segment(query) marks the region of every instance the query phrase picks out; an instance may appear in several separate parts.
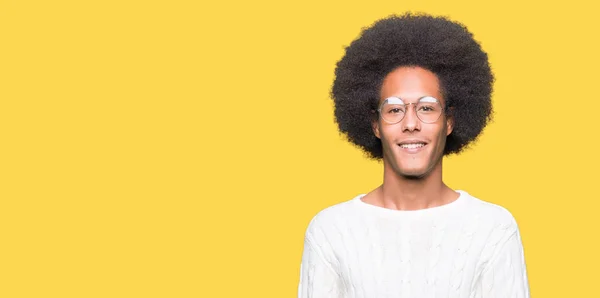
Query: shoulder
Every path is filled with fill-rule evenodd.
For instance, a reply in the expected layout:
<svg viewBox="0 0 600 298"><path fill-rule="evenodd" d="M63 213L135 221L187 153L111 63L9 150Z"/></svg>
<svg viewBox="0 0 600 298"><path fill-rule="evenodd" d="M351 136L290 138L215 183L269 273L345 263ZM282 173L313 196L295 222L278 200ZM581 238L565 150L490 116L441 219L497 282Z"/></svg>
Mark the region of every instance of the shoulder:
<svg viewBox="0 0 600 298"><path fill-rule="evenodd" d="M520 235L520 230L517 221L511 212L503 206L482 200L471 196L470 201L470 208L480 213L479 226L476 227L481 245L482 249L479 255L481 270L486 270L500 258L510 253L511 249L514 251L522 251L522 245Z"/></svg>
<svg viewBox="0 0 600 298"><path fill-rule="evenodd" d="M490 259L492 255L496 255L503 244L519 235L519 228L516 220L512 213L506 208L500 205L485 201L469 195L468 213L473 216L468 216L476 219L472 228L482 242L484 248L481 257L484 260Z"/></svg>
<svg viewBox="0 0 600 298"><path fill-rule="evenodd" d="M478 198L465 192L464 194L467 196L468 200L467 210L470 215L478 217L479 221L484 224L507 229L517 229L517 223L515 218L511 212L506 208L498 204L495 204Z"/></svg>
<svg viewBox="0 0 600 298"><path fill-rule="evenodd" d="M353 218L355 218L356 212L355 204L354 200L358 198L360 195L350 200L345 201L325 208L314 215L311 219L306 230L306 237L312 240L322 240L327 237L330 237L335 234L340 234L344 233L346 228Z"/></svg>

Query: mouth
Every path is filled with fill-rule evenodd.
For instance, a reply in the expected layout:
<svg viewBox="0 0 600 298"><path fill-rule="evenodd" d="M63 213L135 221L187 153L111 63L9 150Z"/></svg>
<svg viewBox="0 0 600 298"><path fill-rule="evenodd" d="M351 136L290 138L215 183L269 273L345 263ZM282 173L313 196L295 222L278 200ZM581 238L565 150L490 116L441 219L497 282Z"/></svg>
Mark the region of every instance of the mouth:
<svg viewBox="0 0 600 298"><path fill-rule="evenodd" d="M423 148L427 146L427 143L418 141L412 141L410 142L403 142L397 145L402 149L402 150L408 153L415 153L419 152L423 150Z"/></svg>

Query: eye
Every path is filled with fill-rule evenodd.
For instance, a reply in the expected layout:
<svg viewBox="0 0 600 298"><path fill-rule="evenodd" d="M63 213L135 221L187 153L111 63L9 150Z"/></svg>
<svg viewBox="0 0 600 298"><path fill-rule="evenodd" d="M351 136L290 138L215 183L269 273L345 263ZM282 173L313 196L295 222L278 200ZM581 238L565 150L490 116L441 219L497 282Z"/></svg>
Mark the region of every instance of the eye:
<svg viewBox="0 0 600 298"><path fill-rule="evenodd" d="M390 105L386 104L382 109L383 110L385 114L400 114L404 113L406 108L404 105L396 104Z"/></svg>
<svg viewBox="0 0 600 298"><path fill-rule="evenodd" d="M418 106L418 111L423 112L433 112L437 110L435 106L430 104L423 104Z"/></svg>
<svg viewBox="0 0 600 298"><path fill-rule="evenodd" d="M396 115L397 114L401 114L405 112L406 110L406 106L402 104L385 104L381 109L382 112L386 114Z"/></svg>

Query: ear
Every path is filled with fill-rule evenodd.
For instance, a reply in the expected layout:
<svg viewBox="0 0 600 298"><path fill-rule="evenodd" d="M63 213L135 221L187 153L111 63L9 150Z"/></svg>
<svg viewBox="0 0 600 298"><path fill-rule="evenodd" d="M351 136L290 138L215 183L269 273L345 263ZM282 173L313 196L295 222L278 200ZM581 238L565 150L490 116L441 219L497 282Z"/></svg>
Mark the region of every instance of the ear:
<svg viewBox="0 0 600 298"><path fill-rule="evenodd" d="M374 120L370 123L372 124L372 129L374 134L377 138L381 139L380 133L379 124L378 120Z"/></svg>
<svg viewBox="0 0 600 298"><path fill-rule="evenodd" d="M449 115L446 120L447 131L446 134L447 136L453 131L454 119L451 115Z"/></svg>

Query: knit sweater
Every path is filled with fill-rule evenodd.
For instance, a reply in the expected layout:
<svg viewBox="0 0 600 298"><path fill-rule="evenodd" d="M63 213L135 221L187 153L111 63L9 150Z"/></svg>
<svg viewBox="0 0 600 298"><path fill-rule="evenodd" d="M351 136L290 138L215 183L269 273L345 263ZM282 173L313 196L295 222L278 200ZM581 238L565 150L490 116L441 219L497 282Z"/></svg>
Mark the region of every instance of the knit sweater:
<svg viewBox="0 0 600 298"><path fill-rule="evenodd" d="M411 211L387 209L366 203L361 200L364 194L324 209L312 218L306 231L300 270L298 298L342 297L347 298L426 297L497 298L511 298L530 297L528 281L522 244L518 226L512 214L503 207L476 198L458 189L459 197L455 201L441 206Z"/></svg>

